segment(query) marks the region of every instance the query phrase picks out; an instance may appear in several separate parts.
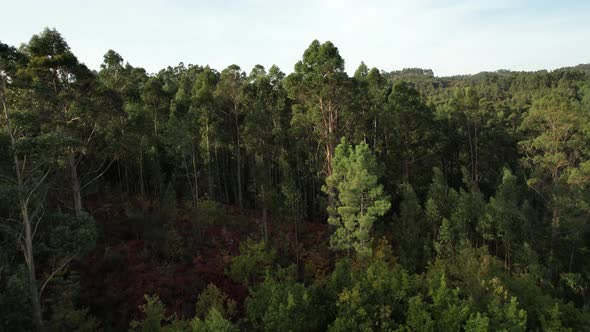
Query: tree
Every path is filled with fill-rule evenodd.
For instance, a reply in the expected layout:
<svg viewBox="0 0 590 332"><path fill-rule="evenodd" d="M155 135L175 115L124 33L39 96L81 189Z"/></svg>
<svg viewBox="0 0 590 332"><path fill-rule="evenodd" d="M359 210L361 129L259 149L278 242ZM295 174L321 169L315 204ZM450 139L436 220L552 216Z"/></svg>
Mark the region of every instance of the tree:
<svg viewBox="0 0 590 332"><path fill-rule="evenodd" d="M151 296L146 295L144 296L146 303L141 305L140 306L140 310L146 316L142 321L135 320L130 323L130 331L141 332L170 332L184 330L187 324L180 320L178 320L176 316L170 316L166 315L166 309L164 304L157 295Z"/></svg>
<svg viewBox="0 0 590 332"><path fill-rule="evenodd" d="M227 298L229 297L213 284L209 284L205 290L200 294L195 307L195 311L196 317L205 318L210 313L211 309L215 309L218 313L227 318L232 317L236 312L236 303L234 300Z"/></svg>
<svg viewBox="0 0 590 332"><path fill-rule="evenodd" d="M438 134L433 122L433 113L423 102L419 92L407 82L399 81L394 84L387 101L387 109L384 113L382 120L385 129L383 133L384 139L383 157L389 166L399 163L403 181L409 183L413 168L429 170L427 161L435 152L434 136ZM389 171L388 178L393 178L396 174Z"/></svg>
<svg viewBox="0 0 590 332"><path fill-rule="evenodd" d="M536 191L551 211L551 258L555 260L559 243L560 231L560 218L570 202L569 189L567 182L569 175L576 172L588 157L586 147L587 137L582 129L587 127L587 118L583 116L581 109L572 101L559 94L554 93L536 101L522 122L521 129L530 133L532 137L518 142L524 155L523 162L524 166L530 170L530 178L527 184Z"/></svg>
<svg viewBox="0 0 590 332"><path fill-rule="evenodd" d="M491 231L493 239L499 239L503 241L504 257L504 263L506 268L510 267L511 252L515 250L514 242L520 237L522 228L525 222L524 217L519 205L519 198L516 178L509 169L505 168L502 182L498 188L494 197L491 197L486 208L487 212L484 218L486 222L487 227ZM498 254L498 245L496 242L496 254Z"/></svg>
<svg viewBox="0 0 590 332"><path fill-rule="evenodd" d="M240 244L240 256L235 257L226 272L226 273L233 281L248 285L252 284L257 280L264 276L265 270L271 268L274 262L276 254L276 250L271 248L270 250L264 242L255 242L251 240L248 240Z"/></svg>
<svg viewBox="0 0 590 332"><path fill-rule="evenodd" d="M308 331L319 330L318 322L323 318L319 317L317 309L314 305L314 297L311 290L303 285L294 281L294 269L285 269L277 272L275 277L268 272L263 282L252 288L250 295L245 301L246 314L248 321L255 330L272 331Z"/></svg>
<svg viewBox="0 0 590 332"><path fill-rule="evenodd" d="M381 137L387 133L381 129L386 127L383 123L388 96L392 90L390 85L377 68L373 68L369 69L363 61L354 73L354 78L357 82L358 96L359 102L357 102L361 110L361 114L359 116L361 125L354 126L363 132L354 135L355 139L372 141L372 147L377 154L386 152L386 143Z"/></svg>
<svg viewBox="0 0 590 332"><path fill-rule="evenodd" d="M352 282L339 293L336 301L337 311L336 317L327 331L393 331L404 323L403 311L406 306L411 288L407 272L398 264L392 265L383 259L373 257L368 264L352 275Z"/></svg>
<svg viewBox="0 0 590 332"><path fill-rule="evenodd" d="M322 146L325 159L324 164L324 171L327 177L331 176L333 167L333 160L338 138L344 134L344 130L348 125L350 120L348 108L353 96L351 92L350 81L344 69L344 60L340 55L337 48L329 41L322 44L315 39L303 54L303 59L296 64L293 73L286 78L285 84L291 98L298 102L299 107L294 115L294 121L299 122L304 126L310 129L318 143ZM327 193L330 199L332 193Z"/></svg>
<svg viewBox="0 0 590 332"><path fill-rule="evenodd" d="M241 135L243 96L243 86L245 79L245 75L238 65L231 65L222 71L220 77L215 93L218 96L224 101L223 110L228 117L233 121L235 146L236 166L236 173L237 183L236 187L237 201L240 208L244 208L243 207L242 166Z"/></svg>
<svg viewBox="0 0 590 332"><path fill-rule="evenodd" d="M332 163L333 172L326 180L326 185L322 188L326 193L331 192L335 193L336 202L334 207L328 207L329 218L327 222L337 228L329 241L333 249L346 250L348 255L350 248L355 249L360 255L367 255L371 254L370 239L370 234L374 221L388 211L391 205L388 197L384 194L382 185L377 182L381 172L376 159L365 142L354 147L350 146L343 137L337 148Z"/></svg>
<svg viewBox="0 0 590 332"><path fill-rule="evenodd" d="M10 97L8 96L7 83L16 79L16 70L21 64L23 56L18 54L14 48L10 48L0 43L0 63L2 67L0 71L0 95L5 119L3 128L7 133L10 139L10 152L12 159L16 185L15 189L22 226L22 231L15 232L18 243L21 247L28 270L28 279L32 309L32 315L35 326L39 331L43 329L43 322L37 280L33 240L35 227L40 221L39 213L43 207L42 202L44 195L38 196L39 190L49 174L50 170L43 162L40 150L27 148L29 144L34 143L34 137L27 137L27 132L21 127L13 123L9 109ZM35 165L32 169L26 166L25 160L35 159L39 158L39 165ZM16 97L13 103L19 103ZM29 161L28 165L34 164ZM11 228L6 228L11 232Z"/></svg>
<svg viewBox="0 0 590 332"><path fill-rule="evenodd" d="M209 312L206 317L202 320L197 317L190 321L190 332L234 332L238 330L231 322L224 318L222 314L215 308L211 308Z"/></svg>
<svg viewBox="0 0 590 332"><path fill-rule="evenodd" d="M253 185L251 190L256 193L257 205L262 211L262 227L265 240L268 241L268 233L267 220L269 211L276 212L278 205L278 192L276 183L277 173L285 170L274 167L280 162L279 158L283 155L282 149L286 123L286 94L282 87L282 81L284 74L275 66L271 67L268 75L262 65L257 65L252 71L248 78L248 83L244 87L244 99L246 114L244 121L244 145L253 159L252 176Z"/></svg>
<svg viewBox="0 0 590 332"><path fill-rule="evenodd" d="M42 33L33 36L24 49L30 58L26 66L21 73L35 92L29 107L38 108L39 113L46 122L40 129L56 136L61 140L59 146L69 172L75 215L80 215L82 211L82 190L88 183L84 184L81 179L80 164L88 149L100 130L98 123L99 116L96 112L96 103L92 98L95 80L93 73L84 65L79 62L64 39L56 30L45 29ZM104 173L104 165L93 172L100 175L89 181L94 181Z"/></svg>
<svg viewBox="0 0 590 332"><path fill-rule="evenodd" d="M213 170L213 155L212 150L217 147L215 136L217 122L214 116L215 104L215 99L214 95L219 74L207 66L197 75L193 84L192 93L192 104L189 109L189 113L196 118L197 126L201 135L199 141L204 150L204 160L207 176L207 187L208 199L215 199L214 193L215 185L213 173L220 173L217 169Z"/></svg>

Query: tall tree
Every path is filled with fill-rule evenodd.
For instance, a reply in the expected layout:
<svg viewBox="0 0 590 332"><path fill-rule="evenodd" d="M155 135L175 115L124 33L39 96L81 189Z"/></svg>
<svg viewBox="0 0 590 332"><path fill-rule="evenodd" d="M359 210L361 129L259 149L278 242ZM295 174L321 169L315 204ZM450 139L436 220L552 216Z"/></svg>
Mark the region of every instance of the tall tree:
<svg viewBox="0 0 590 332"><path fill-rule="evenodd" d="M339 138L345 134L344 129L350 125L349 108L353 98L350 80L344 70L344 61L336 47L329 41L322 44L315 39L303 54L303 59L296 64L293 73L286 78L285 84L291 98L297 101L299 106L294 115L294 121L300 122L312 132L319 145L321 145L325 159L323 164L326 177L332 175L333 165L332 161L337 143ZM329 198L333 195L328 192Z"/></svg>
<svg viewBox="0 0 590 332"><path fill-rule="evenodd" d="M40 220L39 213L43 203L38 202L37 192L49 174L49 170L42 161L31 170L24 161L34 159L33 155L38 155L39 151L34 149L28 151L19 149L19 145L32 143L33 138L26 136L27 131L13 123L9 109L10 99L6 83L15 81L17 69L29 60L13 48L0 43L0 97L4 114L4 128L10 139L10 147L16 183L16 191L24 236L18 232L16 237L21 247L28 270L28 277L33 320L38 331L43 330L43 322L37 282L35 258L33 240L36 227Z"/></svg>
<svg viewBox="0 0 590 332"><path fill-rule="evenodd" d="M523 160L524 166L530 171L529 186L536 191L551 211L551 255L554 260L560 236L560 219L563 211L568 208L570 189L567 184L568 177L578 169L588 157L586 153L587 137L582 129L587 127L588 120L576 103L560 94L554 93L536 101L524 119L521 128L529 133L532 138L523 140L519 144L525 156Z"/></svg>
<svg viewBox="0 0 590 332"><path fill-rule="evenodd" d="M196 118L201 134L199 141L202 149L204 149L204 160L207 176L207 192L210 199L214 199L215 186L214 175L220 172L214 167L213 156L213 151L217 146L215 137L217 122L214 115L215 105L215 100L214 95L217 82L219 78L218 73L207 66L197 75L193 84L192 97L192 104L188 111Z"/></svg>
<svg viewBox="0 0 590 332"><path fill-rule="evenodd" d="M243 172L242 165L241 129L242 123L243 99L243 87L245 80L245 73L236 65L231 65L221 72L220 78L215 92L224 102L223 108L228 117L233 121L233 127L235 144L236 168L236 176L237 180L236 189L238 204L242 209L244 205L243 201L242 172Z"/></svg>
<svg viewBox="0 0 590 332"><path fill-rule="evenodd" d="M36 99L32 106L40 109L41 115L46 120L43 130L61 135L62 141L63 154L69 173L75 213L80 216L82 209L82 190L83 186L79 166L89 146L96 137L100 129L92 111L96 109L92 99L94 76L85 65L80 64L61 35L55 30L45 29L41 34L33 36L25 48L30 59L26 67L22 71L29 81L32 87L37 93L32 96ZM102 174L103 170L99 169L97 173Z"/></svg>

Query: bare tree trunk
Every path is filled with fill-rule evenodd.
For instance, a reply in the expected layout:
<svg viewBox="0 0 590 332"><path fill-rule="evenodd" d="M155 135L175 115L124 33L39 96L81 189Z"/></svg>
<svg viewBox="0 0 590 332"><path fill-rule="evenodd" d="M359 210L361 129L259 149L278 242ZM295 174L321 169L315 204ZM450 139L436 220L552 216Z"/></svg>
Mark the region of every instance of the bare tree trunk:
<svg viewBox="0 0 590 332"><path fill-rule="evenodd" d="M410 163L408 159L404 159L404 178L407 183L409 183L409 165Z"/></svg>
<svg viewBox="0 0 590 332"><path fill-rule="evenodd" d="M268 244L268 238L267 219L268 215L267 211L265 193L264 189L264 185L261 185L262 205L262 209L263 215L262 213L263 228L264 242Z"/></svg>
<svg viewBox="0 0 590 332"><path fill-rule="evenodd" d="M123 189L123 183L120 166L120 162L121 161L117 160L117 161L118 181L120 197L122 204L124 202Z"/></svg>
<svg viewBox="0 0 590 332"><path fill-rule="evenodd" d="M469 125L467 125L468 138L470 153L470 169L471 169L470 173L472 181L475 181L475 168L474 153L474 149L472 140L471 129Z"/></svg>
<svg viewBox="0 0 590 332"><path fill-rule="evenodd" d="M154 136L157 136L157 107L158 106L154 105Z"/></svg>
<svg viewBox="0 0 590 332"><path fill-rule="evenodd" d="M299 266L299 222L297 217L294 217L295 234L295 238L296 256L296 265Z"/></svg>
<svg viewBox="0 0 590 332"><path fill-rule="evenodd" d="M195 205L198 205L199 198L198 179L196 166L195 153L194 148L194 144L192 144L191 147L191 151L192 167L194 182L194 189Z"/></svg>
<svg viewBox="0 0 590 332"><path fill-rule="evenodd" d="M376 150L377 146L376 147L377 135L377 118L375 115L374 120L374 130L373 145L373 149Z"/></svg>
<svg viewBox="0 0 590 332"><path fill-rule="evenodd" d="M237 188L238 204L240 208L243 208L242 186L241 169L241 156L240 137L238 117L238 110L237 105L234 105L235 124L236 128L236 137L237 147L236 151L237 163Z"/></svg>
<svg viewBox="0 0 590 332"><path fill-rule="evenodd" d="M229 181L224 181L222 176L221 171L218 171L219 176L219 180L220 184L223 184L225 196L226 201L225 199L226 204L228 204L230 203L228 186L227 183ZM227 158L227 154L226 154L224 159L228 159ZM225 161L227 160L223 160Z"/></svg>
<svg viewBox="0 0 590 332"><path fill-rule="evenodd" d="M572 240L572 245L569 262L569 267L568 272L571 273L572 273L573 264L577 239L573 241Z"/></svg>
<svg viewBox="0 0 590 332"><path fill-rule="evenodd" d="M139 163L140 169L140 190L141 196L144 200L145 198L145 189L143 171L143 136L140 142L140 159Z"/></svg>
<svg viewBox="0 0 590 332"><path fill-rule="evenodd" d="M80 183L78 176L77 169L77 165L76 161L74 157L74 153L70 147L69 158L68 156L69 161L71 181L72 191L74 203L74 208L76 216L80 216L82 209L82 203Z"/></svg>
<svg viewBox="0 0 590 332"><path fill-rule="evenodd" d="M209 133L208 115L207 114L206 121L206 134L205 138L206 144L207 168L208 180L208 189L209 199L214 199L213 188L213 184L211 168L211 154L210 150Z"/></svg>
<svg viewBox="0 0 590 332"><path fill-rule="evenodd" d="M479 177L480 179L478 168L479 168L478 151L478 132L477 121L474 126L474 180L477 187L479 187Z"/></svg>
<svg viewBox="0 0 590 332"><path fill-rule="evenodd" d="M554 271L556 275L557 273L557 263L555 255L556 255L558 245L559 241L559 210L555 207L554 207L552 212L552 216L551 239L551 246L550 255L554 261L555 263Z"/></svg>
<svg viewBox="0 0 590 332"><path fill-rule="evenodd" d="M26 254L25 252L29 273L29 283L31 300L33 312L33 320L38 331L43 331L43 323L40 302L38 292L34 258L32 233L30 220L29 220L27 203L22 197L20 202L25 232L25 244Z"/></svg>

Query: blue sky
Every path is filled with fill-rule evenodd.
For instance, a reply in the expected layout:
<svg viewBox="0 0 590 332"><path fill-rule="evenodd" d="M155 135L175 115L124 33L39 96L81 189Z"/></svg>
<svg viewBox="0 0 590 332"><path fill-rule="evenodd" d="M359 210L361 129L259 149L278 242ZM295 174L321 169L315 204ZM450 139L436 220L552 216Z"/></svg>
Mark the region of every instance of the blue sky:
<svg viewBox="0 0 590 332"><path fill-rule="evenodd" d="M248 72L258 62L268 68L275 63L288 74L312 40L331 40L339 49L346 62L347 72L352 73L361 61L384 70L391 70L409 67L431 68L439 76L503 69L520 70L550 69L590 62L590 1L476 0L437 1L433 0L404 1L398 0L325 0L273 1L267 0L219 1L157 0L133 1L116 0L90 1L56 0L51 1L3 0L0 41L18 46L47 26L54 27L61 32L78 58L93 69L98 69L106 50L114 49L133 65L143 67L152 72L180 62L211 66L220 70L235 62Z"/></svg>

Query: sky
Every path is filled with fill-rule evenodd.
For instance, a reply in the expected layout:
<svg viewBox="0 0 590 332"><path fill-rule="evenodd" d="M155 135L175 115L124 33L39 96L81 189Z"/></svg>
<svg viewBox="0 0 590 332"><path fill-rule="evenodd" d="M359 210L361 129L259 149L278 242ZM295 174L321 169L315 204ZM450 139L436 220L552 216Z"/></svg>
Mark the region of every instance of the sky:
<svg viewBox="0 0 590 332"><path fill-rule="evenodd" d="M497 0L493 1L469 0L291 0L216 0L146 0L142 1L110 0L54 0L50 1L0 0L3 14L0 23L0 42L17 46L27 41L46 27L55 28L62 34L79 60L93 69L99 69L106 51L112 49L122 55L125 61L154 73L165 67L183 64L209 65L219 70L235 63L248 72L258 63L268 68L275 63L288 74L314 39L334 42L345 60L347 72L353 73L362 60L369 66L389 71L416 67L433 69L436 76L468 74L501 69L518 70L552 69L590 62L590 1L560 0Z"/></svg>

